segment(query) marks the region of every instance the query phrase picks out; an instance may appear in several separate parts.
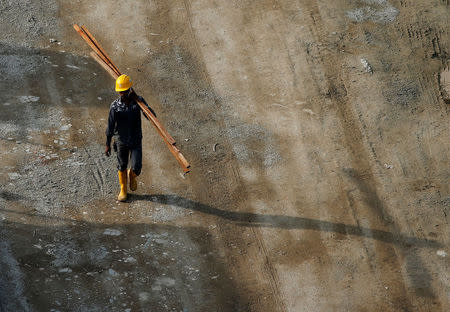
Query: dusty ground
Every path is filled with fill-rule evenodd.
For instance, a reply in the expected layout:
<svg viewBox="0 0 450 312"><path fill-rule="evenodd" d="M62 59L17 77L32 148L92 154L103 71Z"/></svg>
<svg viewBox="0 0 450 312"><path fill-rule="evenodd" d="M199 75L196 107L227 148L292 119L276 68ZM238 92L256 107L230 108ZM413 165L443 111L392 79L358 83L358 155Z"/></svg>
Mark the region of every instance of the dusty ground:
<svg viewBox="0 0 450 312"><path fill-rule="evenodd" d="M449 60L449 2L445 0L292 0L236 1L230 0L116 1L0 1L0 141L0 311L400 311L450 311L449 228L449 105L442 100L438 76ZM102 156L107 113L115 94L111 78L88 56L89 49L72 28L73 23L85 24L99 40L121 70L134 78L137 90L147 99L193 166L192 173L182 178L180 168L150 124L144 123L144 166L137 191L126 204L116 202L118 187L115 158Z"/></svg>

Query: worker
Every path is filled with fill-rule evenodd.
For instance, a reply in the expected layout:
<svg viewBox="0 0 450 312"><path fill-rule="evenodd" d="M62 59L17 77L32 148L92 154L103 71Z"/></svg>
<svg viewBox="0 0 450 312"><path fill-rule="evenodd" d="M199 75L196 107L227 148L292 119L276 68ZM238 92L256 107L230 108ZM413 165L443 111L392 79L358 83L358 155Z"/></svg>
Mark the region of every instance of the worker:
<svg viewBox="0 0 450 312"><path fill-rule="evenodd" d="M148 106L143 98L136 95L132 89L132 82L129 76L123 74L116 79L115 89L121 96L113 101L110 108L106 133L106 144L105 155L109 157L111 153L111 144L112 138L114 138L113 147L117 155L118 165L118 172L120 187L120 192L118 196L118 201L126 201L127 197L127 183L129 178L129 188L134 192L137 188L137 182L136 178L140 175L142 166L142 139L141 116L141 109L136 100L136 98ZM127 170L129 158L131 161L131 168Z"/></svg>

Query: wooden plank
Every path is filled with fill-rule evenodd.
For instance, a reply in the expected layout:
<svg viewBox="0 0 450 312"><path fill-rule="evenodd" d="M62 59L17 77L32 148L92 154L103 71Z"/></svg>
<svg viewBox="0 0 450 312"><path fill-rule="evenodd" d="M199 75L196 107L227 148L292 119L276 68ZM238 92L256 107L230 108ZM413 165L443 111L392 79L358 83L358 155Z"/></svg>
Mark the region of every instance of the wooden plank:
<svg viewBox="0 0 450 312"><path fill-rule="evenodd" d="M81 28L76 24L73 25L74 28L90 47L102 58L105 63L108 63L107 59L105 58L101 52L95 45Z"/></svg>
<svg viewBox="0 0 450 312"><path fill-rule="evenodd" d="M74 28L86 42L97 54L107 65L109 62L106 58L98 48L93 42L81 28L76 24L73 25ZM119 75L121 74L119 73L118 73ZM113 69L114 71L114 68Z"/></svg>
<svg viewBox="0 0 450 312"><path fill-rule="evenodd" d="M91 57L92 57L115 79L117 79L119 75L109 66L102 60L98 54L93 51L90 52Z"/></svg>
<svg viewBox="0 0 450 312"><path fill-rule="evenodd" d="M177 149L179 158L179 162L183 168L185 172L189 172L190 171L189 167L190 169L190 165L189 163L181 152Z"/></svg>
<svg viewBox="0 0 450 312"><path fill-rule="evenodd" d="M180 165L185 173L191 172L190 171L190 165L184 157L176 146L172 145L163 138L164 141L169 149L169 150L173 155Z"/></svg>
<svg viewBox="0 0 450 312"><path fill-rule="evenodd" d="M108 62L107 63L111 64L115 72L120 76L120 71L115 65L105 51L100 45L95 38L89 31L86 26L81 26L81 28L102 53L105 58L106 58Z"/></svg>
<svg viewBox="0 0 450 312"><path fill-rule="evenodd" d="M102 48L98 46L96 42L91 38L85 30L86 28L82 26L79 30L84 34L83 38L100 57L120 76L121 73L108 57L105 53L104 55Z"/></svg>
<svg viewBox="0 0 450 312"><path fill-rule="evenodd" d="M147 117L151 120L154 125L164 137L170 144L174 145L177 143L176 142L173 138L159 121L156 117L146 106L146 105L137 98L135 98L135 99L138 103L143 111L147 113Z"/></svg>
<svg viewBox="0 0 450 312"><path fill-rule="evenodd" d="M165 132L165 134L158 126L162 127L158 120L144 103L136 99L137 102L140 106L143 111L144 114L151 120L157 131L163 139L164 141L167 145L169 149L181 166L186 173L190 171L189 169L190 165L189 163L175 145L175 142L171 136L169 135L170 138L172 138L172 142L168 140L166 135L164 135L169 133Z"/></svg>

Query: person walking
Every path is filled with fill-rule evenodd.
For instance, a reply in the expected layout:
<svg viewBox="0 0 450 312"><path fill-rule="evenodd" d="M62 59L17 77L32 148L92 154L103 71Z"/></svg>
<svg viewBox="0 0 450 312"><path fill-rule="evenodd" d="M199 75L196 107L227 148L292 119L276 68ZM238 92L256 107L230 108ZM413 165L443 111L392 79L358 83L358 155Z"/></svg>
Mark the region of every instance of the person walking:
<svg viewBox="0 0 450 312"><path fill-rule="evenodd" d="M129 178L129 187L131 191L137 190L137 182L136 178L140 175L142 167L142 139L141 116L141 109L136 101L136 97L141 101L151 110L143 98L139 96L131 89L132 81L129 76L124 74L116 78L115 89L121 96L113 101L110 108L106 133L106 144L105 155L109 157L111 153L111 142L114 138L113 147L117 155L118 165L118 172L120 187L120 192L118 196L119 201L126 201L127 197L127 183ZM127 170L129 159L131 160L131 168Z"/></svg>

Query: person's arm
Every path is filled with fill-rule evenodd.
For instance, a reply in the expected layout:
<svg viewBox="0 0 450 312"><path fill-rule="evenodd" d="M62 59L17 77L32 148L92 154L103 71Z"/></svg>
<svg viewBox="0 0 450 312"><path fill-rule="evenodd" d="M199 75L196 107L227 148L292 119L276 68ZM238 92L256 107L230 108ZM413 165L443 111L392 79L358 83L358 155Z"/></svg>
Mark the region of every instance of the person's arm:
<svg viewBox="0 0 450 312"><path fill-rule="evenodd" d="M110 110L108 118L108 122L106 132L106 142L105 155L109 157L110 155L111 146L111 142L114 132L116 120L115 119L115 115L113 107L111 107Z"/></svg>

